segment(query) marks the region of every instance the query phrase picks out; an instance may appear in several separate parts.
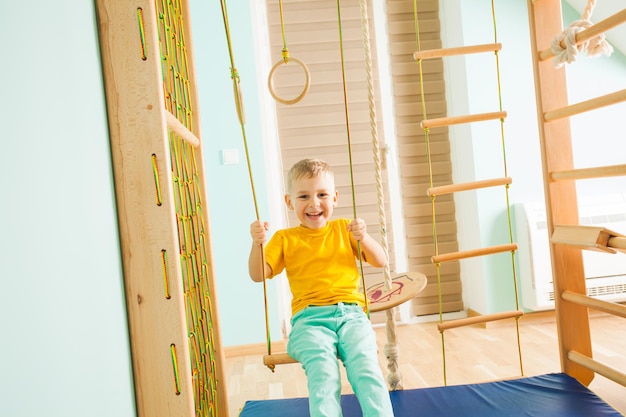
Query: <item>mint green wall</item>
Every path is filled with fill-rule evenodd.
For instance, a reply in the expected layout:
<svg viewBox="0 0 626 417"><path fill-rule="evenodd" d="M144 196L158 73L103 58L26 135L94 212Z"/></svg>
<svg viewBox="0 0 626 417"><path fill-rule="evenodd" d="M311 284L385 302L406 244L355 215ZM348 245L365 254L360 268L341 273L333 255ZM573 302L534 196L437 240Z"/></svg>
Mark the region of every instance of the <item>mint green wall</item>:
<svg viewBox="0 0 626 417"><path fill-rule="evenodd" d="M4 59L0 74L5 89L1 106L3 161L0 167L3 192L0 207L0 281L4 296L0 308L0 366L3 382L0 391L0 414L13 417L50 416L135 416L135 406L110 152L94 5L90 2L62 1L12 2L3 6L3 15L11 17L0 28L0 40ZM251 282L247 274L247 257L250 246L248 228L255 215L240 129L234 106L226 40L218 2L191 1L194 31L211 228L223 341L226 346L264 342L265 328L262 285ZM244 95L247 132L261 217L267 217L263 154L249 8L234 7L229 12ZM235 165L222 165L222 149L238 149L241 162ZM277 322L274 292L271 287L269 297L271 320ZM272 326L272 339L280 339L280 328Z"/></svg>
<svg viewBox="0 0 626 417"><path fill-rule="evenodd" d="M2 157L0 175L2 187L0 210L0 285L2 296L0 304L0 415L10 417L50 416L55 417L122 417L135 415L131 367L105 105L101 76L93 2L65 0L40 1L2 2L3 23L0 27L2 98L0 106Z"/></svg>

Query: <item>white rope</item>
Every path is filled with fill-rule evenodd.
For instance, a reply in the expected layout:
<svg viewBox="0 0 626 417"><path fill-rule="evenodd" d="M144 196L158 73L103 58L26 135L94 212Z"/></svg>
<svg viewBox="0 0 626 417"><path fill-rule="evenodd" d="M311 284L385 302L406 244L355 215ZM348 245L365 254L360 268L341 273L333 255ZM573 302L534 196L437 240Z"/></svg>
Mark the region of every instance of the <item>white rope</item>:
<svg viewBox="0 0 626 417"><path fill-rule="evenodd" d="M389 363L397 364L399 356L399 348L395 340L393 342L389 342L385 345L384 349L384 353ZM387 381L392 390L398 390L402 389L401 373L397 372L390 372L387 376ZM389 331L388 334L389 337Z"/></svg>
<svg viewBox="0 0 626 417"><path fill-rule="evenodd" d="M381 240L381 245L386 254L388 254L388 242L386 232L386 221L381 166L380 153L378 141L376 119L376 105L373 92L373 84L371 50L369 38L369 25L367 15L367 0L361 0L360 4L362 31L366 65L369 107L373 152L375 165L378 202L378 210L380 226ZM387 367L390 373L386 378L391 390L402 390L401 374L398 370L398 350L395 331L395 322L394 318L395 308L386 310L387 321L386 319L387 338L388 342L385 346L384 350L388 363ZM389 266L389 262L383 267L385 287L388 290L392 288L392 282Z"/></svg>
<svg viewBox="0 0 626 417"><path fill-rule="evenodd" d="M551 45L551 50L555 55L554 59L555 67L559 68L565 64L574 62L580 52L586 52L588 57L592 57L602 55L610 56L614 50L605 39L605 35L601 34L577 45L576 42L576 35L594 24L589 20L595 6L596 0L589 0L580 20L575 21L560 35L553 38Z"/></svg>

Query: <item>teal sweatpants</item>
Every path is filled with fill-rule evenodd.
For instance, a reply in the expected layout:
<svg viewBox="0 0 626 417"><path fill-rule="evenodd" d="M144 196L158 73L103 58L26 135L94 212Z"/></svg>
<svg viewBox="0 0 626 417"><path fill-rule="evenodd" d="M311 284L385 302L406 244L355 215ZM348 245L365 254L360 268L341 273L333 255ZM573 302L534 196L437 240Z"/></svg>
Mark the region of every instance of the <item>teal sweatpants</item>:
<svg viewBox="0 0 626 417"><path fill-rule="evenodd" d="M359 305L340 303L336 305L324 306L310 306L296 313L291 319L292 327L287 348L288 353L301 364L306 373L309 393L309 408L311 417L342 417L342 412L340 404L341 386L340 366L337 357L344 363L348 379L363 411L363 417L393 417L393 412L388 390L378 362L376 338L369 319Z"/></svg>

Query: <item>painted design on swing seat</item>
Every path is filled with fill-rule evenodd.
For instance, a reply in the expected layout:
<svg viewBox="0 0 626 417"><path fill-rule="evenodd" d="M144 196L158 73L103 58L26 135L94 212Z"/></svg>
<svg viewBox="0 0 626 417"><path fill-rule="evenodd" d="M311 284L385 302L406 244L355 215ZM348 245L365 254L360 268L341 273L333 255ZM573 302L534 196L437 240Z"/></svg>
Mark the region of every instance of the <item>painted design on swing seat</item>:
<svg viewBox="0 0 626 417"><path fill-rule="evenodd" d="M391 280L391 287L388 291L385 287L385 282L381 282L374 284L367 288L366 294L369 302L370 312L375 312L380 311L397 306L411 299L425 287L427 282L426 277L422 274L412 272L395 276Z"/></svg>

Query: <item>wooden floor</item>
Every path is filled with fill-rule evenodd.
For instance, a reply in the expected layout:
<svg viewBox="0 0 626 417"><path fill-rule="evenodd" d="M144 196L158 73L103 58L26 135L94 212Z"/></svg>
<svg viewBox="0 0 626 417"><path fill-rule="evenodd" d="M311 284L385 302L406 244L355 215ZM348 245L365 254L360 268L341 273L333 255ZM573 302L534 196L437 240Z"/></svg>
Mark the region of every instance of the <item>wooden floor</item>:
<svg viewBox="0 0 626 417"><path fill-rule="evenodd" d="M473 326L445 331L447 385L454 385L489 381L521 376L515 322L511 319L483 326ZM227 388L229 399L229 417L236 417L247 400L271 399L307 396L306 378L299 364L279 365L273 373L262 364L262 353L231 356L235 351L230 351L226 360ZM404 389L444 386L441 336L436 327L436 322L395 326L400 354L398 364ZM552 312L525 315L520 321L520 334L524 375L530 376L560 371L560 364L554 317ZM594 358L626 373L626 320L602 313L592 313L591 324ZM626 416L626 388L601 376L597 376L588 387L620 412ZM386 330L383 326L376 328L381 354L380 363L387 375L387 360L381 355L387 339ZM344 373L343 393L352 393Z"/></svg>

